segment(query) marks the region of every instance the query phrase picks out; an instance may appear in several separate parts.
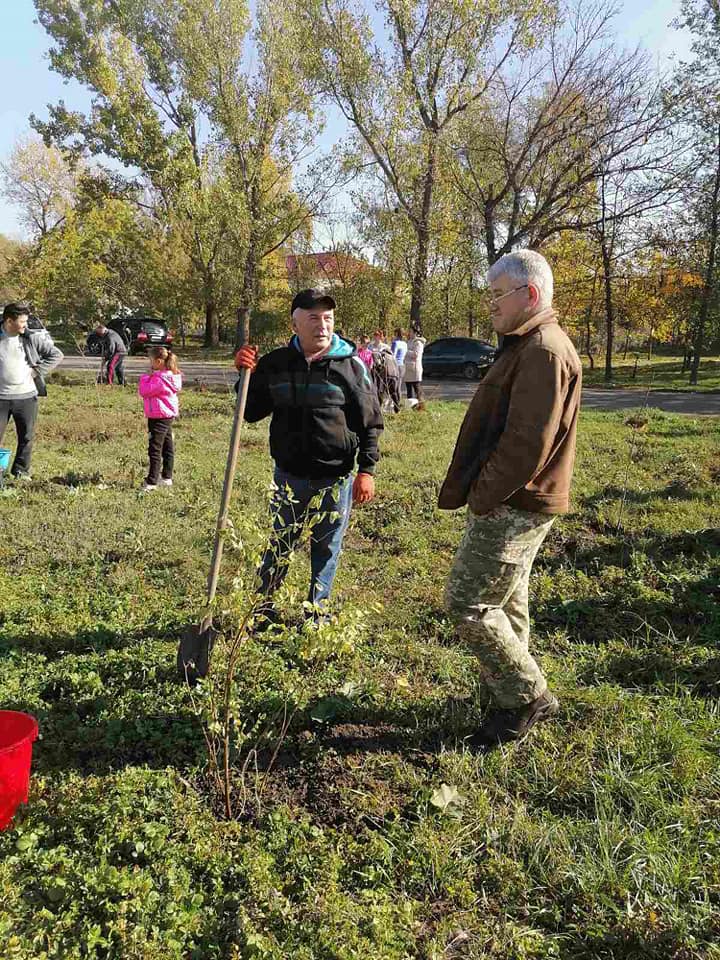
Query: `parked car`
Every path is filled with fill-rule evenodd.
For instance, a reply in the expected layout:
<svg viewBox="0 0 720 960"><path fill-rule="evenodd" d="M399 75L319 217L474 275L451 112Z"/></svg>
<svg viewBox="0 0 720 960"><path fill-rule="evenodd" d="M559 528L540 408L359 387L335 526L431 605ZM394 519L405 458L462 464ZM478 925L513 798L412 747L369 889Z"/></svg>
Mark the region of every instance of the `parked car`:
<svg viewBox="0 0 720 960"><path fill-rule="evenodd" d="M28 317L28 329L33 330L42 330L46 329L42 321L34 314L30 314Z"/></svg>
<svg viewBox="0 0 720 960"><path fill-rule="evenodd" d="M451 375L462 375L465 379L472 380L482 377L494 360L497 348L486 342L464 337L449 337L436 340L425 347L422 358L424 377Z"/></svg>
<svg viewBox="0 0 720 960"><path fill-rule="evenodd" d="M140 317L115 318L108 322L107 326L121 335L127 346L130 355L145 352L148 346L155 345L171 346L173 341L173 335L162 320L156 318ZM86 341L87 351L90 355L100 355L102 348L99 338L93 331L88 336Z"/></svg>

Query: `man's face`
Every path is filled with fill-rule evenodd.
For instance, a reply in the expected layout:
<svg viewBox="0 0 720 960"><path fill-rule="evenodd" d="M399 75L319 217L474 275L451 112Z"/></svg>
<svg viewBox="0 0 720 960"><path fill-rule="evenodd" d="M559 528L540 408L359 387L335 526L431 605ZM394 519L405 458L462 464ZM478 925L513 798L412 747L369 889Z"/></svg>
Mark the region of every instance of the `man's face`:
<svg viewBox="0 0 720 960"><path fill-rule="evenodd" d="M28 322L28 314L23 314L15 319L8 318L4 323L7 333L11 335L23 334L27 328Z"/></svg>
<svg viewBox="0 0 720 960"><path fill-rule="evenodd" d="M490 307L491 319L495 331L500 334L509 334L528 318L532 309L538 302L538 292L534 285L530 284L521 285L517 281L503 274L492 282Z"/></svg>
<svg viewBox="0 0 720 960"><path fill-rule="evenodd" d="M311 355L323 351L330 345L334 328L334 310L326 306L318 305L308 309L296 308L293 314L292 325L299 338L301 347L306 355Z"/></svg>

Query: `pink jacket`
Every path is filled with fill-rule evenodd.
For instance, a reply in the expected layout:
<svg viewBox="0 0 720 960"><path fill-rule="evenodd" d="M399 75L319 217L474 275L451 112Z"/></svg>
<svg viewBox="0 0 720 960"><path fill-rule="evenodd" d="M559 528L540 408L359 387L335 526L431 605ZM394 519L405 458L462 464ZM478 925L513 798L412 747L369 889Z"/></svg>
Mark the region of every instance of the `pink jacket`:
<svg viewBox="0 0 720 960"><path fill-rule="evenodd" d="M144 402L144 414L149 419L170 418L177 417L179 410L179 404L178 395L182 387L182 376L166 370L159 370L141 376L138 387L138 391Z"/></svg>
<svg viewBox="0 0 720 960"><path fill-rule="evenodd" d="M374 359L373 355L369 348L364 347L357 349L357 355L363 362L368 369L371 369L373 365Z"/></svg>

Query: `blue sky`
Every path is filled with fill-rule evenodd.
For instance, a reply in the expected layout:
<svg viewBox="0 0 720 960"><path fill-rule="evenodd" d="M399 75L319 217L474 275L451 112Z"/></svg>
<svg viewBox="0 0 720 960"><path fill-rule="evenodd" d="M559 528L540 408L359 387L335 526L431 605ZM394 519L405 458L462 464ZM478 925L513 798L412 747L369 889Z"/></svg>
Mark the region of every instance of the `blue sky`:
<svg viewBox="0 0 720 960"><path fill-rule="evenodd" d="M82 109L88 105L89 98L83 89L74 83L67 83L51 71L47 60L48 38L43 29L35 20L35 9L32 0L0 0L0 34L3 38L3 81L0 85L0 129L2 133L0 160L5 159L16 139L29 131L28 117L33 113L44 118L47 114L46 105L63 99L70 108ZM681 33L671 28L670 24L679 11L679 0L628 0L620 6L620 13L616 22L619 38L625 46L643 45L663 64L673 57L685 58L688 50L688 39ZM22 233L15 210L0 198L0 233L20 237Z"/></svg>

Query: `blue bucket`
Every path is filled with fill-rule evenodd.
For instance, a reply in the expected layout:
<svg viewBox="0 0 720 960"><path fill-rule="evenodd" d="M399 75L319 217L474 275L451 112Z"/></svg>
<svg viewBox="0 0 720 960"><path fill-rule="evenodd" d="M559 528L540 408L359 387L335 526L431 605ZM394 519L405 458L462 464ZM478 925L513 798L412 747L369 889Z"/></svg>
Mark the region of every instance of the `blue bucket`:
<svg viewBox="0 0 720 960"><path fill-rule="evenodd" d="M12 454L12 450L5 448L0 448L0 470L5 471L9 468Z"/></svg>

